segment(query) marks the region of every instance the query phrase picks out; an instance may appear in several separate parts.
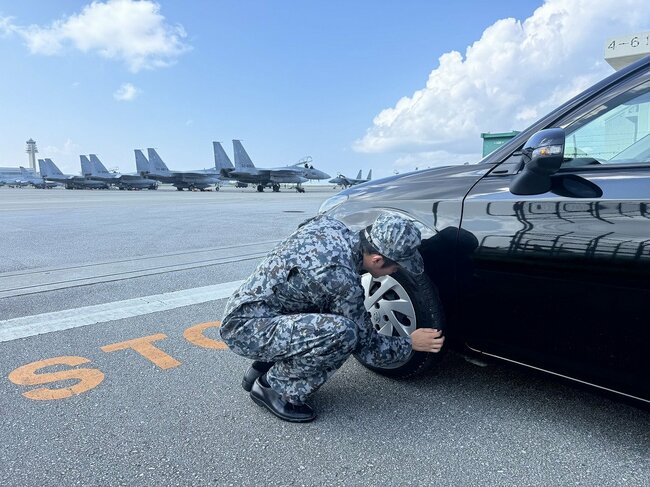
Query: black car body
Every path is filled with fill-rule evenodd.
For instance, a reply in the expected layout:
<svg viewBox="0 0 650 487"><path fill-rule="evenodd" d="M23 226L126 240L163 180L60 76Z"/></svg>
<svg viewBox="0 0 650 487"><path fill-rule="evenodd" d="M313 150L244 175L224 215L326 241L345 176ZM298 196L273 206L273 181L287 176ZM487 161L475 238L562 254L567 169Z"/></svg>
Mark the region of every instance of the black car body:
<svg viewBox="0 0 650 487"><path fill-rule="evenodd" d="M393 211L414 220L422 232L427 281L415 282L403 273L395 275L396 291L382 301L370 295L381 286L366 275L367 305L379 330L386 333L408 333L419 326L444 326L449 344L511 361L650 402L650 373L646 351L650 340L648 309L650 302L650 56L610 76L561 106L476 164L431 169L378 180L347 189L324 203L321 209L357 229L370 224L380 211ZM409 362L382 373L404 377L434 363L429 355L414 353ZM410 301L415 312L394 312L389 302Z"/></svg>

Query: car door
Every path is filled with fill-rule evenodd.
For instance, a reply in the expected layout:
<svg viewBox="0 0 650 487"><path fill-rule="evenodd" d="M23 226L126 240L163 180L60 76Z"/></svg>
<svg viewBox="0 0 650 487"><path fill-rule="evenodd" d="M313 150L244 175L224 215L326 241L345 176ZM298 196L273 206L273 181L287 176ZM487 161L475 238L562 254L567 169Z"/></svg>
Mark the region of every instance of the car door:
<svg viewBox="0 0 650 487"><path fill-rule="evenodd" d="M518 154L513 154L502 166L516 169L493 172L477 183L466 197L463 210L462 229L473 234L480 243L471 256L471 271L459 284L462 320L467 345L472 349L650 400L650 385L645 350L650 339L647 314L650 303L650 83L647 72L643 77L614 88L564 117L553 125L565 128L566 137L563 166L554 176L552 191L530 196L513 195L508 188L518 172Z"/></svg>

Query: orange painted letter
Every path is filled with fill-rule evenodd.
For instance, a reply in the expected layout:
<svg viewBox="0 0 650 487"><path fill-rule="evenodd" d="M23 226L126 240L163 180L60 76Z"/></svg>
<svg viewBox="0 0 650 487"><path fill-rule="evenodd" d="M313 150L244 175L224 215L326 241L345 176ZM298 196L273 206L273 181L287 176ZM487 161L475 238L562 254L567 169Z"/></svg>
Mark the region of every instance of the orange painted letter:
<svg viewBox="0 0 650 487"><path fill-rule="evenodd" d="M203 332L209 328L218 328L221 324L220 320L213 322L208 322L199 324L186 329L183 334L187 340L194 344L204 348L217 349L223 350L228 348L226 344L222 341L204 337Z"/></svg>
<svg viewBox="0 0 650 487"><path fill-rule="evenodd" d="M25 397L35 400L54 400L67 398L87 391L94 388L102 382L105 376L100 370L89 368L70 369L47 373L35 373L42 368L55 365L63 365L74 366L90 362L87 358L75 356L61 356L31 363L13 370L8 377L11 382L18 385L37 385L72 379L78 379L77 383L68 387L52 389L46 388L38 388L22 393Z"/></svg>
<svg viewBox="0 0 650 487"><path fill-rule="evenodd" d="M100 347L103 352L111 352L121 350L132 349L152 362L161 369L167 369L179 366L181 363L169 355L153 345L152 342L161 340L168 337L164 334L157 334Z"/></svg>

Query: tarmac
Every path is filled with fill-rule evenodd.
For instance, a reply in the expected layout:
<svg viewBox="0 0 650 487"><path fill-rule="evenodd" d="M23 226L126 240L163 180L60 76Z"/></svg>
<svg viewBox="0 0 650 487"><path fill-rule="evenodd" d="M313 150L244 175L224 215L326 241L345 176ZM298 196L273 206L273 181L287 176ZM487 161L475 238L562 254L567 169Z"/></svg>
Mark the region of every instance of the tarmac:
<svg viewBox="0 0 650 487"><path fill-rule="evenodd" d="M280 421L253 403L239 385L248 361L228 351L218 339L218 326L227 298L275 244L316 212L323 201L337 192L331 187L306 187L305 194L289 191L257 193L253 188L223 188L218 192L180 192L164 188L156 191L0 189L0 438L0 485L469 485L650 485L650 414L636 406L551 377L499 363L474 365L457 353L447 353L439 370L412 381L394 381L375 374L351 359L312 398L318 417L312 424L298 425Z"/></svg>

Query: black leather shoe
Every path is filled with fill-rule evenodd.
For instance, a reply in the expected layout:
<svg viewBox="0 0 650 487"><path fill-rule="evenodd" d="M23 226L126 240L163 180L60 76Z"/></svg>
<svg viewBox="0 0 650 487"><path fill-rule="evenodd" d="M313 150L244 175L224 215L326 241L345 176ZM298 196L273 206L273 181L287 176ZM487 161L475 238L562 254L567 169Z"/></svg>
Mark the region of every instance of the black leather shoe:
<svg viewBox="0 0 650 487"><path fill-rule="evenodd" d="M242 386L245 391L250 392L254 383L257 379L268 371L274 364L274 362L268 362L254 361L245 373L242 382Z"/></svg>
<svg viewBox="0 0 650 487"><path fill-rule="evenodd" d="M305 404L301 405L295 405L285 400L276 392L268 386L261 383L261 379L257 379L253 385L250 395L251 399L257 404L267 409L276 416L281 419L287 421L300 423L309 422L315 419L316 415L311 407Z"/></svg>

